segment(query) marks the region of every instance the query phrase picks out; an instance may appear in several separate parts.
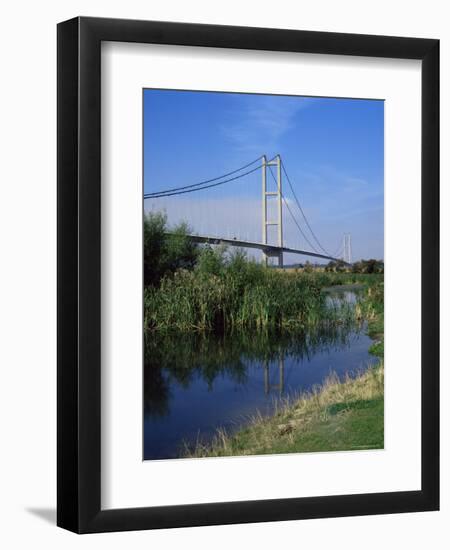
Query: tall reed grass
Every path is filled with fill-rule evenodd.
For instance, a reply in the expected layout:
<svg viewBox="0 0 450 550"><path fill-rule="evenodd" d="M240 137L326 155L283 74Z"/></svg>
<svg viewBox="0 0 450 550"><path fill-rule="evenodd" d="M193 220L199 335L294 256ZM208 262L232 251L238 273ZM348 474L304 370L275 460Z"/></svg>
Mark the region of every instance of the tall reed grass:
<svg viewBox="0 0 450 550"><path fill-rule="evenodd" d="M372 286L377 276L342 273L307 273L267 268L256 262L248 259L244 253L238 250L228 254L227 250L206 248L201 251L194 269L179 269L172 274L162 277L158 285L146 287L144 293L144 320L146 330L216 331L221 332L238 329L254 330L283 329L306 329L322 324L339 323L354 320L358 311L351 305L338 302L331 307L322 291L324 287L363 282Z"/></svg>
<svg viewBox="0 0 450 550"><path fill-rule="evenodd" d="M176 272L174 276L164 278L159 287L149 287L145 289L144 299L145 325L148 330L200 330L269 329L294 327L300 329L314 326L321 322L342 321L351 314L351 308L333 308L327 307L325 296L321 291L321 284L313 278L300 275L291 276L255 265L243 270L225 269L219 274L182 270Z"/></svg>

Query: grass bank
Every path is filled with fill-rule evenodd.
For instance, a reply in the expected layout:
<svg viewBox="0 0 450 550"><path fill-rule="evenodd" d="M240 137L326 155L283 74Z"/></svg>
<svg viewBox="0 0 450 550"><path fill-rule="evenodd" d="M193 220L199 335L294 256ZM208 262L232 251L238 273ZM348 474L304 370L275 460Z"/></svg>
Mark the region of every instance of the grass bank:
<svg viewBox="0 0 450 550"><path fill-rule="evenodd" d="M384 442L384 369L381 363L356 377L340 381L334 376L329 377L322 386L292 402L281 404L278 410L273 416L266 418L256 415L247 426L233 435L228 435L224 430L219 430L211 443L204 445L198 442L193 449L186 448L184 456L191 457L236 456L244 455L279 454L295 452L316 452L383 448Z"/></svg>

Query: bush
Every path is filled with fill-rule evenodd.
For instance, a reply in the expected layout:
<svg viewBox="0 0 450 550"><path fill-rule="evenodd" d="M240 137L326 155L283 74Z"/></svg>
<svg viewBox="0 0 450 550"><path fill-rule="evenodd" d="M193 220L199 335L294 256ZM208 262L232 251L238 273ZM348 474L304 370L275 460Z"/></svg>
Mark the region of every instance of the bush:
<svg viewBox="0 0 450 550"><path fill-rule="evenodd" d="M196 264L200 248L187 237L190 231L188 226L184 222L172 228L167 228L167 220L165 214L158 212L156 213L148 213L144 219L144 232L143 236L144 246L144 286L158 286L163 277L169 276L179 269L191 269Z"/></svg>

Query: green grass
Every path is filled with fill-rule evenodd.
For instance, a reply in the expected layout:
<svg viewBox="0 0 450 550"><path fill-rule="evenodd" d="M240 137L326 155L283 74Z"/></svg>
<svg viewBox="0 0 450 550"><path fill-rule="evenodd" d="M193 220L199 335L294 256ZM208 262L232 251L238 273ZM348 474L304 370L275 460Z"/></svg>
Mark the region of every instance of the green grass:
<svg viewBox="0 0 450 550"><path fill-rule="evenodd" d="M383 273L366 273L338 272L325 272L315 271L311 273L303 272L297 269L288 269L283 272L292 275L301 275L306 278L309 277L322 287L330 287L335 286L361 284L367 286L371 286L383 280L384 276Z"/></svg>
<svg viewBox="0 0 450 550"><path fill-rule="evenodd" d="M367 288L364 298L361 302L360 306L361 310L361 315L368 321L368 328L367 333L374 341L369 350L370 353L382 359L384 358L384 283L380 281L375 284Z"/></svg>
<svg viewBox="0 0 450 550"><path fill-rule="evenodd" d="M354 378L348 378L341 382L333 375L312 392L301 396L297 399L284 403L274 415L268 418L264 418L258 415L251 420L246 427L231 435L220 429L210 444L197 443L194 448L184 447L184 457L199 457L280 454L298 452L316 452L373 449L384 448L384 369L381 363Z"/></svg>

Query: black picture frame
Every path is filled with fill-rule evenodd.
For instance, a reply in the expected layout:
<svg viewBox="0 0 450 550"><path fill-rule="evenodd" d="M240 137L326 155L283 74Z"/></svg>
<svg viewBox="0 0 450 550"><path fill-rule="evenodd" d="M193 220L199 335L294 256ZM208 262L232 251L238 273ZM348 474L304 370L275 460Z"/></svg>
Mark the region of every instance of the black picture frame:
<svg viewBox="0 0 450 550"><path fill-rule="evenodd" d="M439 40L257 28L77 17L58 25L58 133L58 313L57 498L57 525L78 533L84 533L270 521L438 510L439 506ZM422 61L422 277L421 438L421 491L413 491L215 503L106 510L101 510L101 424L100 405L101 383L100 354L101 319L100 232L100 177L101 155L100 143L101 105L100 78L101 69L100 52L102 41L146 43L375 57L417 59Z"/></svg>

